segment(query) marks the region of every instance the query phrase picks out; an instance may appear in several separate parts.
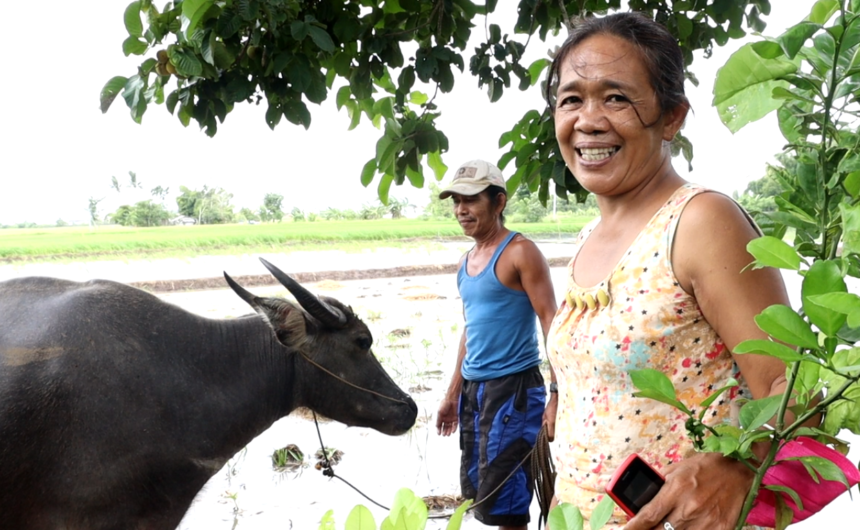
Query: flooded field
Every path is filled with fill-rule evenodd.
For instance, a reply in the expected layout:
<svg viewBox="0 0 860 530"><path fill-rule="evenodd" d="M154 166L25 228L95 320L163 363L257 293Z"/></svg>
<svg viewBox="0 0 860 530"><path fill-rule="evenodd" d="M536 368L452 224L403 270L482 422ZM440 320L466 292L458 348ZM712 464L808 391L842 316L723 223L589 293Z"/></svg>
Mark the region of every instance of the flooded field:
<svg viewBox="0 0 860 530"><path fill-rule="evenodd" d="M462 308L453 274L304 283L313 292L334 297L351 306L373 331L375 352L395 380L412 394L420 410L417 425L404 436L390 437L369 429L349 428L335 422L320 422L320 434L326 447L344 452L341 460L334 468L335 472L374 501L389 507L398 489L408 487L420 496L451 496L459 493L459 450L457 437L442 438L435 434L435 414L454 367L457 346L462 327ZM338 478L327 478L313 466L320 443L312 418L295 413L277 422L231 459L201 490L179 528L183 530L285 529L316 530L322 517L332 509L337 530L341 530L351 509L359 503L371 509L378 526L387 513ZM39 274L79 280L97 277L126 281L168 278L200 278L217 276L225 269L232 274L259 274L262 268L254 256L244 256L228 259L203 256L165 263L96 264L0 265L0 279L31 274ZM272 261L288 270L334 270L340 268L386 268L416 261L423 263L455 263L463 249L453 247L438 255L384 253L376 255L272 256ZM209 318L229 318L249 313L251 309L229 289L160 293L162 299ZM816 516L791 527L800 530L854 528L849 522L859 505L846 494ZM274 469L271 453L293 443L304 455L302 467L288 471ZM566 282L564 267L552 268L557 300L561 300ZM860 457L860 437L842 434L853 446L849 458L856 463ZM274 287L250 288L258 295L285 295L285 289ZM548 258L564 256L565 249L559 245L541 246ZM469 530L488 528L467 515L462 528ZM445 529L447 519L431 519L426 527L431 530ZM786 276L789 293L800 293L799 279ZM536 521L537 506L532 504L532 519Z"/></svg>

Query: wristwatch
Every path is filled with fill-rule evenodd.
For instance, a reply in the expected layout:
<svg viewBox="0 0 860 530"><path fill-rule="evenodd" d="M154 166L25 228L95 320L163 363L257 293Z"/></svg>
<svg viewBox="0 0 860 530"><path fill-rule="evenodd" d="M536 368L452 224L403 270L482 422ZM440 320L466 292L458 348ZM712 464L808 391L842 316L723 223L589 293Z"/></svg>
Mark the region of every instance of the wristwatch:
<svg viewBox="0 0 860 530"><path fill-rule="evenodd" d="M549 386L549 392L552 393L558 393L558 387L556 382L551 382Z"/></svg>

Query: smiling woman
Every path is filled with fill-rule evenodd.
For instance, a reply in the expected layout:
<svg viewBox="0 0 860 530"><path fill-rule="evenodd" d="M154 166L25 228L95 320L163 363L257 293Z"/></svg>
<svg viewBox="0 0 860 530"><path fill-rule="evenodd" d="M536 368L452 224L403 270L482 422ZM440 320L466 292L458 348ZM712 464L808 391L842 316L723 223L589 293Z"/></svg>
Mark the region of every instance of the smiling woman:
<svg viewBox="0 0 860 530"><path fill-rule="evenodd" d="M746 397L759 398L783 392L784 369L780 361L762 356L734 356L730 350L743 340L765 337L752 318L767 306L788 301L780 276L775 269L743 270L752 260L745 245L758 235L757 227L731 199L683 180L673 168L669 144L683 124L690 106L684 93L684 60L675 40L662 26L643 16L629 13L585 20L574 29L554 60L547 94L563 159L580 183L596 197L601 216L583 229L572 248L564 303L558 309L546 345L559 382L557 501L576 504L589 518L616 466L635 452L667 477L661 492L632 519L617 509L607 529L643 530L655 527L733 529L753 474L738 462L716 454L697 454L685 432L684 421L668 404L634 398L633 372L647 368L664 373L674 384L680 401L699 404L710 389L721 388L736 378L742 382L729 397L711 405L706 415L709 426L732 422L733 401Z"/></svg>

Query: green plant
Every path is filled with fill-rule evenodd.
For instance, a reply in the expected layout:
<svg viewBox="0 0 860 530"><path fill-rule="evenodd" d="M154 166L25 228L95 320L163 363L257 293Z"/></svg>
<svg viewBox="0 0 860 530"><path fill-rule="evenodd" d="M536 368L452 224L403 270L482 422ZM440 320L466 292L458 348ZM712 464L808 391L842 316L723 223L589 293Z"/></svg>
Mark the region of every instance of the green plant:
<svg viewBox="0 0 860 530"><path fill-rule="evenodd" d="M369 509L362 505L355 506L346 519L344 530L397 530L424 530L428 516L428 511L424 501L408 488L402 488L397 492L389 514L378 527ZM467 501L460 505L451 517L445 530L459 530L462 523L462 517L473 501ZM333 510L329 510L321 520L319 530L336 530Z"/></svg>
<svg viewBox="0 0 860 530"><path fill-rule="evenodd" d="M273 467L278 470L300 467L303 463L304 459L304 455L300 448L294 444L290 444L284 447L276 449L271 456Z"/></svg>
<svg viewBox="0 0 860 530"><path fill-rule="evenodd" d="M140 123L149 105L163 105L187 127L193 119L212 137L231 111L245 101L266 104L265 123L273 129L284 120L310 128L312 105L328 99L347 112L351 129L365 119L381 130L375 151L360 173L361 184L368 187L378 175L378 197L387 204L391 185L408 182L423 188L425 161L438 181L447 172L441 156L448 150L448 137L436 127L440 112L437 95L454 91L455 71L469 70L493 103L513 86L525 91L537 84L550 61L543 57L527 64L527 46L536 40L545 41L567 27L571 17L621 10L621 0L565 0L557 2L522 0L513 3L431 0L325 2L174 0L160 8L150 0L136 0L128 5L123 18L128 35L122 44L123 54L140 56L141 63L129 76L115 76L104 85L100 100L103 113L121 93L133 120ZM688 65L692 63L694 51L703 50L707 56L714 45L745 35L744 26L759 30L765 26L759 15L770 13L770 0L699 1L629 0L624 7L641 11L665 24L678 39ZM522 182L539 193L545 204L551 181L559 196L571 192L584 199L584 191L562 163L548 115L532 110L500 140L500 148L512 144L498 166L513 162L517 169L508 187L512 190ZM473 28L482 28L477 41L470 44Z"/></svg>

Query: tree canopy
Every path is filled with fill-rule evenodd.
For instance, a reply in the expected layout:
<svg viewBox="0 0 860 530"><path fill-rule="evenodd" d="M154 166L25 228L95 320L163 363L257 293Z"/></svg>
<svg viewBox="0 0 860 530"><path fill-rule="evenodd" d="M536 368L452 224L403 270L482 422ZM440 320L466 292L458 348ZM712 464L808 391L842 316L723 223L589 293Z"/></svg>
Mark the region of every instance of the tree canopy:
<svg viewBox="0 0 860 530"><path fill-rule="evenodd" d="M193 119L211 137L238 103L266 104L266 122L272 129L285 120L308 129L312 122L309 104L320 105L333 93L336 107L347 111L352 129L366 118L381 130L375 153L364 166L359 179L365 187L377 180L380 200L387 202L391 184L424 187L424 162L440 181L447 169L441 155L448 150L448 138L435 124L442 111L435 102L436 94L454 91L454 69L472 74L494 103L513 85L523 91L539 83L550 58L541 58L527 65L522 62L526 47L566 29L572 17L621 10L621 0L518 0L514 25L502 28L492 15L515 6L488 0L483 5L465 0L174 0L159 10L150 0L136 0L126 8L124 20L129 36L122 44L123 53L143 57L136 74L111 78L100 93L103 113L120 93L138 124L150 104L163 104L187 127ZM765 26L760 16L770 13L770 0L628 0L629 9L644 12L666 26L677 37L689 66L697 49L709 55L714 46L745 35L745 27L760 31ZM516 169L508 183L510 192L524 184L545 202L552 187L562 199L573 193L582 201L586 194L561 159L547 110L531 110L500 136L499 145L508 149L497 164L503 169L513 161ZM467 56L467 44L476 25L484 28L484 40ZM693 152L690 144L680 136L675 147L690 161Z"/></svg>

